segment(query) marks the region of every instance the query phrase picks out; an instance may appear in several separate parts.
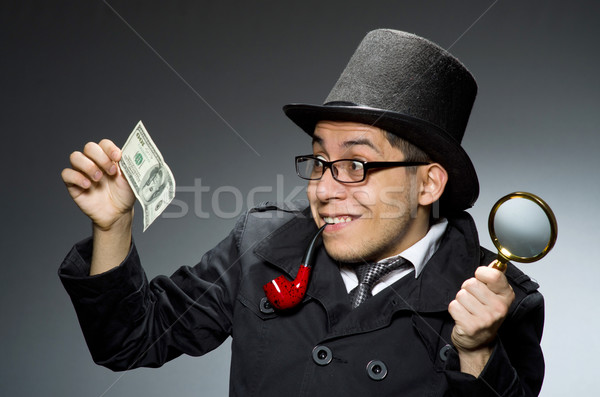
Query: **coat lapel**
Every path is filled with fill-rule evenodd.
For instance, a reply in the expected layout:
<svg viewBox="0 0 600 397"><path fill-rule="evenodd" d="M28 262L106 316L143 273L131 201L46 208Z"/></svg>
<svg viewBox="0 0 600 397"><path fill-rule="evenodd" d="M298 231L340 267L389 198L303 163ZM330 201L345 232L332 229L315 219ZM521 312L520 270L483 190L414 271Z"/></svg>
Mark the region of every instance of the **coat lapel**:
<svg viewBox="0 0 600 397"><path fill-rule="evenodd" d="M270 264L277 268L291 280L296 277L302 258L307 247L317 230L316 224L310 215L309 208L299 216L286 223L265 239L254 248L254 253ZM316 260L310 278L306 295L304 302L314 298L324 307L328 318L328 330L342 318L344 313L350 310L348 295L340 273L339 266L326 252L322 243L319 241L316 253Z"/></svg>
<svg viewBox="0 0 600 397"><path fill-rule="evenodd" d="M449 219L449 225L438 250L430 260L419 277L415 279L414 274L410 274L369 300L358 309L351 310L346 290L339 271L339 265L329 257L321 242L317 252L317 258L309 283L306 300L315 299L321 303L326 310L329 322L330 337L370 331L389 325L394 315L402 310L418 314L446 312L448 305L454 298L464 281L472 276L479 263L479 243L475 226L471 217L465 212ZM254 250L255 254L280 270L291 280L295 278L304 252L317 228L307 208L262 241Z"/></svg>
<svg viewBox="0 0 600 397"><path fill-rule="evenodd" d="M259 243L254 249L254 253L270 264L278 268L287 276L291 278L295 278L304 252L309 243L311 238L317 230L316 226L310 214L309 208L306 208L292 219L271 233Z"/></svg>
<svg viewBox="0 0 600 397"><path fill-rule="evenodd" d="M410 313L414 316L418 317L429 314L446 316L448 305L455 297L463 282L469 278L473 277L475 269L479 266L479 244L476 229L471 217L464 213L449 220L449 225L438 250L430 260L418 278L414 278L414 273L409 274L375 296L356 309L349 312L334 328L329 336L331 338L372 331L386 327L390 324L395 315L401 312Z"/></svg>

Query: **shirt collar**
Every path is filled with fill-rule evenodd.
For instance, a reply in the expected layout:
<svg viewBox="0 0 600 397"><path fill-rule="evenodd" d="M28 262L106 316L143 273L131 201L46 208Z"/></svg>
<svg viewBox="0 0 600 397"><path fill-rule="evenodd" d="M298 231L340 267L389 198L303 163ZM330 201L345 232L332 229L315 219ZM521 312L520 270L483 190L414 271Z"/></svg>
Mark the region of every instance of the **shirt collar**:
<svg viewBox="0 0 600 397"><path fill-rule="evenodd" d="M387 260L399 256L411 262L415 270L415 279L419 276L427 263L438 249L441 242L441 239L446 230L448 223L447 219L443 218L431 226L427 234L420 240L399 254L382 260Z"/></svg>

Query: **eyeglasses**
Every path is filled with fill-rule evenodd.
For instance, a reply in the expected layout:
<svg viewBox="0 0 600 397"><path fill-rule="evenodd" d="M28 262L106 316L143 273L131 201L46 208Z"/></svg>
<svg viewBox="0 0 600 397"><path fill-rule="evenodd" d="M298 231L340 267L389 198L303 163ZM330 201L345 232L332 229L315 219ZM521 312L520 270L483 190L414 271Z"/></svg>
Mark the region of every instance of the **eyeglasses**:
<svg viewBox="0 0 600 397"><path fill-rule="evenodd" d="M364 181L369 169L384 168L417 166L430 164L429 162L411 161L380 161L370 162L347 159L342 159L329 162L311 155L295 156L295 163L297 175L302 178L308 180L320 180L328 167L330 169L333 177L336 181L344 183L356 183Z"/></svg>

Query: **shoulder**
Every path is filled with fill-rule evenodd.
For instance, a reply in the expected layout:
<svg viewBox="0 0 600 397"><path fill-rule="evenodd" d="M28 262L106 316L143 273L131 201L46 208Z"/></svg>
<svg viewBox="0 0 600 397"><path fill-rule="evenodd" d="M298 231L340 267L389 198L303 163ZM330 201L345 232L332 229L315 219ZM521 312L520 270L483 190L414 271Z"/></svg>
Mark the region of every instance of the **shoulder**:
<svg viewBox="0 0 600 397"><path fill-rule="evenodd" d="M259 214L296 214L309 210L308 200L295 200L293 201L279 202L271 201L267 201L263 202L256 206L248 210L247 215L260 216Z"/></svg>
<svg viewBox="0 0 600 397"><path fill-rule="evenodd" d="M312 219L307 200L296 200L285 202L274 202L270 201L264 202L248 210L237 222L234 232L239 243L251 244L272 234L279 229L289 224L294 224L300 222L305 222Z"/></svg>

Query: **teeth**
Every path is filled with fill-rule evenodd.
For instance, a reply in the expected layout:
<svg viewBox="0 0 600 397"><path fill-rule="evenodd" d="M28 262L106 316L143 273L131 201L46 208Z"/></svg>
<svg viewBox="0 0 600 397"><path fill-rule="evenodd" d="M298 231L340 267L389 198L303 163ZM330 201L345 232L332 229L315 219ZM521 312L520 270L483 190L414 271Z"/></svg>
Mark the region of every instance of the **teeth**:
<svg viewBox="0 0 600 397"><path fill-rule="evenodd" d="M346 216L342 217L325 217L323 218L326 223L333 224L349 222L351 222L353 218Z"/></svg>

